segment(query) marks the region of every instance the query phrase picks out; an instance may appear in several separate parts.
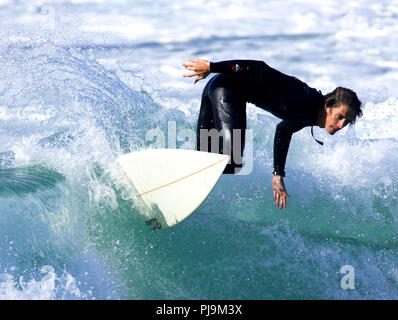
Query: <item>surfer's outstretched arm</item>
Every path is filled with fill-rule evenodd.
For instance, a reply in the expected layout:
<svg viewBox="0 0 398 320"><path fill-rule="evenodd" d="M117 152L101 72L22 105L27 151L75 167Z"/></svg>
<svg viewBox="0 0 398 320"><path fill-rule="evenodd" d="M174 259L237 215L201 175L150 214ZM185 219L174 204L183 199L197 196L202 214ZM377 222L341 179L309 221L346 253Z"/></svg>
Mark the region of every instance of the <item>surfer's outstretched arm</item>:
<svg viewBox="0 0 398 320"><path fill-rule="evenodd" d="M286 160L290 143L293 133L294 133L302 129L305 125L302 121L287 120L283 120L277 125L275 134L274 143L274 174L272 183L273 189L274 200L277 206L281 209L286 208L286 201L289 195L286 191L283 179L285 175L285 168Z"/></svg>
<svg viewBox="0 0 398 320"><path fill-rule="evenodd" d="M211 73L235 73L244 74L248 75L251 79L257 79L266 78L269 73L271 68L262 61L252 60L232 60L216 62L211 62L207 60L201 59L188 59L188 62L183 64L186 69L194 72L187 74L182 75L185 77L190 77L197 76L194 81L195 84L198 81L207 77Z"/></svg>

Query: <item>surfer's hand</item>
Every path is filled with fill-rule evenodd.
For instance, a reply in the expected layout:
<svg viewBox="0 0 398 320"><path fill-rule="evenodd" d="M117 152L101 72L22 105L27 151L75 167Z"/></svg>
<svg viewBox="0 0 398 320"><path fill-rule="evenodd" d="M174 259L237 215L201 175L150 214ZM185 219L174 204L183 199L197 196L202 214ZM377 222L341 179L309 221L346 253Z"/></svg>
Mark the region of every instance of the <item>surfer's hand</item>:
<svg viewBox="0 0 398 320"><path fill-rule="evenodd" d="M286 207L286 203L287 197L290 197L288 193L286 191L284 183L283 178L282 176L275 175L272 182L273 188L273 197L277 207L280 207L281 210Z"/></svg>
<svg viewBox="0 0 398 320"><path fill-rule="evenodd" d="M200 59L188 59L189 62L183 64L184 67L188 70L194 71L191 73L182 75L185 77L190 77L197 76L194 81L194 84L198 81L207 77L210 73L210 63L208 60Z"/></svg>

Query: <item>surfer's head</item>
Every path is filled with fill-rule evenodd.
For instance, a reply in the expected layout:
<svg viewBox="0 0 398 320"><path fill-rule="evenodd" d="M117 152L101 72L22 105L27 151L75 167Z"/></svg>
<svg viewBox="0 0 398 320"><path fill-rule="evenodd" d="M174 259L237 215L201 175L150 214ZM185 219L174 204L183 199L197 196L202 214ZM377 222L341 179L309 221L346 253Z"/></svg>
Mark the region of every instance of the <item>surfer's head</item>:
<svg viewBox="0 0 398 320"><path fill-rule="evenodd" d="M348 124L350 125L354 124L357 118L362 116L361 103L357 96L355 92L350 89L345 88L341 87L337 87L334 91L325 95L324 98L325 102L324 107L320 121L320 127L324 127L328 132L329 134L333 134L343 128Z"/></svg>

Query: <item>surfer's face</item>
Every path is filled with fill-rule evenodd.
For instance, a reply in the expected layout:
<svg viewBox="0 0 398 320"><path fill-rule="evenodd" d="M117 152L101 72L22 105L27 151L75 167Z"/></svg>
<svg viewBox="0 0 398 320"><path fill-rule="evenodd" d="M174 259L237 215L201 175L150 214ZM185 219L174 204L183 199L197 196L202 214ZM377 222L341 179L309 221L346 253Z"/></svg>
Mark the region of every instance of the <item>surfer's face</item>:
<svg viewBox="0 0 398 320"><path fill-rule="evenodd" d="M340 106L333 108L325 107L326 112L325 127L328 133L332 135L343 128L348 124L354 121L355 117L355 113L345 104L341 104Z"/></svg>

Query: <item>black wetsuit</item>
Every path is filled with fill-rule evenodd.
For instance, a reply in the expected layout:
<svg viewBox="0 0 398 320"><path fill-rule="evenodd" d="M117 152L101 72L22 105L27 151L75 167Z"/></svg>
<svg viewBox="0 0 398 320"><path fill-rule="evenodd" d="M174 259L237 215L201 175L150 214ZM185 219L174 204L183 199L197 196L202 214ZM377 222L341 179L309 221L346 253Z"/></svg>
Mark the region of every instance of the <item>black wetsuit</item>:
<svg viewBox="0 0 398 320"><path fill-rule="evenodd" d="M274 143L274 174L285 176L285 163L292 134L307 126L315 126L319 109L324 106L324 98L321 92L313 88L296 78L282 73L270 67L264 61L244 60L233 60L214 63L210 62L210 71L218 74L210 79L203 91L197 129L197 150L230 154L232 160L223 173L237 173L242 166L242 158L245 141L246 117L246 102L250 102L263 109L270 112L277 117L283 119L276 127ZM201 140L201 129L213 129L225 132L220 139L218 150L210 150L211 143L209 138ZM235 147L239 144L233 138L240 139L240 152L225 151L226 141L229 146ZM241 129L241 135L234 136L233 129Z"/></svg>

